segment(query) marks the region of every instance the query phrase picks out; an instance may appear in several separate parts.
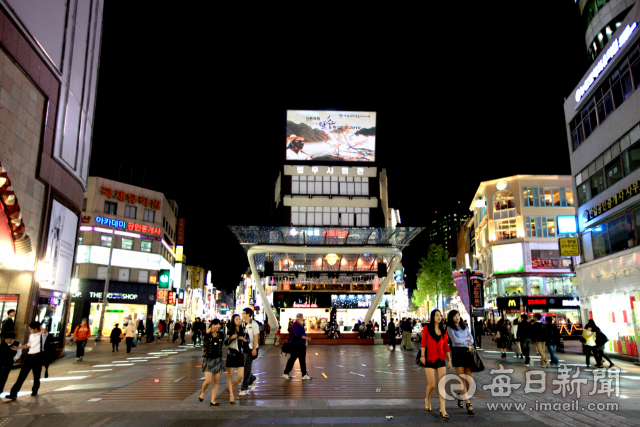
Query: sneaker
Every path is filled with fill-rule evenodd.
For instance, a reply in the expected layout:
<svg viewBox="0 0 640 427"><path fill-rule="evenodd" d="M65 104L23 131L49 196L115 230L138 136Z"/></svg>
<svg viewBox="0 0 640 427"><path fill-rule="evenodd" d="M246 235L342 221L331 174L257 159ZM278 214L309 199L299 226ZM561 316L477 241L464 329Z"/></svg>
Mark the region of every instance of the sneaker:
<svg viewBox="0 0 640 427"><path fill-rule="evenodd" d="M545 366L546 368L550 368L551 366L550 362L547 362Z"/></svg>
<svg viewBox="0 0 640 427"><path fill-rule="evenodd" d="M244 390L240 391L239 395L242 396L249 395L250 391L249 393L249 390Z"/></svg>
<svg viewBox="0 0 640 427"><path fill-rule="evenodd" d="M529 367L531 365L529 363L525 363L524 365L525 367Z"/></svg>
<svg viewBox="0 0 640 427"><path fill-rule="evenodd" d="M288 374L283 374L282 377L290 380L293 378Z"/></svg>
<svg viewBox="0 0 640 427"><path fill-rule="evenodd" d="M81 362L83 360L83 356L82 355L79 359Z"/></svg>
<svg viewBox="0 0 640 427"><path fill-rule="evenodd" d="M303 380L310 380L313 378L307 374L303 376L302 379Z"/></svg>
<svg viewBox="0 0 640 427"><path fill-rule="evenodd" d="M257 382L258 384L257 378L251 383L250 387L252 392L255 391L255 390L257 386Z"/></svg>
<svg viewBox="0 0 640 427"><path fill-rule="evenodd" d="M75 359L78 361L80 361L80 358L78 357Z"/></svg>

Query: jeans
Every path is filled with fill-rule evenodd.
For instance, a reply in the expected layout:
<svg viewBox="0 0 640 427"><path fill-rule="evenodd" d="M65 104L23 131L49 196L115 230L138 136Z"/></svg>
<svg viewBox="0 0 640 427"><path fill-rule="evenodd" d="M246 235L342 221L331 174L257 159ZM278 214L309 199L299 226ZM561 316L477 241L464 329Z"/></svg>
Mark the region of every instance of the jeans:
<svg viewBox="0 0 640 427"><path fill-rule="evenodd" d="M32 394L37 394L40 386L40 381L42 366L42 355L39 353L36 354L28 355L20 371L19 376L10 393L11 396L17 396L24 382L27 378L29 374L29 370L33 372L34 383L32 389Z"/></svg>
<svg viewBox="0 0 640 427"><path fill-rule="evenodd" d="M556 355L556 345L547 345L550 355L550 363L553 365L559 365L559 361Z"/></svg>
<svg viewBox="0 0 640 427"><path fill-rule="evenodd" d="M286 366L284 374L289 374L292 370L297 358L299 360L300 368L302 375L303 376L307 375L306 362L306 346L303 344L293 344L292 352Z"/></svg>
<svg viewBox="0 0 640 427"><path fill-rule="evenodd" d="M76 357L79 358L84 356L84 349L86 345L88 340L83 340L81 341L76 341L77 347Z"/></svg>
<svg viewBox="0 0 640 427"><path fill-rule="evenodd" d="M530 362L530 354L531 339L529 338L522 338L521 341L521 345L522 353L525 357L525 364L529 364Z"/></svg>
<svg viewBox="0 0 640 427"><path fill-rule="evenodd" d="M248 390L249 386L258 379L252 375L251 369L252 369L253 356L251 355L251 351L244 353L244 377L242 385L240 390Z"/></svg>
<svg viewBox="0 0 640 427"><path fill-rule="evenodd" d="M127 337L126 340L127 353L128 355L131 351L133 339L133 337Z"/></svg>
<svg viewBox="0 0 640 427"><path fill-rule="evenodd" d="M585 345L584 347L586 358L586 365L589 366L590 364L590 356L593 355L596 360L596 365L600 365L602 362L600 355L596 347L594 346L589 346Z"/></svg>
<svg viewBox="0 0 640 427"><path fill-rule="evenodd" d="M540 365L542 366L547 365L548 361L545 354L545 342L537 341L535 343L535 348L540 355Z"/></svg>

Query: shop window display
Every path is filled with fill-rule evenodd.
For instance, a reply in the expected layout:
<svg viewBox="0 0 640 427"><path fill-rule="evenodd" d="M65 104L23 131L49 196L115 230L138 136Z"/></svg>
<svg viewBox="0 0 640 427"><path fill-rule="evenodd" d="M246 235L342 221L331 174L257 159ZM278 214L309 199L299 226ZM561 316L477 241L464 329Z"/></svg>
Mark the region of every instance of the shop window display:
<svg viewBox="0 0 640 427"><path fill-rule="evenodd" d="M138 320L145 320L147 312L147 305L124 304L110 303L107 307L104 317L104 322L102 331L102 335L109 335L115 324L123 325L125 317L129 317L136 320L133 321L136 325ZM89 324L91 328L92 334L97 334L99 326L101 311L104 306L100 303L91 303L89 319Z"/></svg>
<svg viewBox="0 0 640 427"><path fill-rule="evenodd" d="M605 351L613 353L636 356L638 355L636 344L637 338L636 332L638 318L633 315L638 313L635 302L636 299L640 298L640 291L630 292L606 295L601 295L591 298L593 318L596 323L608 337L609 341L605 346Z"/></svg>

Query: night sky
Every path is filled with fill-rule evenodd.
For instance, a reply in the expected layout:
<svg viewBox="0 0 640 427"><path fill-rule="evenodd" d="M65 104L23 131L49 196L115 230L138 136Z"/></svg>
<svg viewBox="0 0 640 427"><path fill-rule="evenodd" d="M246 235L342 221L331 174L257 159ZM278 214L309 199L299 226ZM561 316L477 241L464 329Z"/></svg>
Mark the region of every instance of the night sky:
<svg viewBox="0 0 640 427"><path fill-rule="evenodd" d="M279 225L270 217L275 183L284 152L286 109L365 111L377 111L377 166L388 169L390 206L401 210L402 226L427 226L434 210L454 210L459 200L467 207L481 181L519 174L571 174L562 103L588 68L582 23L574 0L559 0L544 3L505 2L449 2L420 11L411 9L382 10L365 17L360 11L320 9L283 13L278 21L228 11L199 12L193 7L178 9L105 3L103 37L90 174L131 183L156 190L177 201L180 217L186 217L185 252L189 262L213 270L214 286L233 289L248 266L246 255L226 225ZM419 258L426 255L427 232L423 232L403 253L408 285L414 287Z"/></svg>

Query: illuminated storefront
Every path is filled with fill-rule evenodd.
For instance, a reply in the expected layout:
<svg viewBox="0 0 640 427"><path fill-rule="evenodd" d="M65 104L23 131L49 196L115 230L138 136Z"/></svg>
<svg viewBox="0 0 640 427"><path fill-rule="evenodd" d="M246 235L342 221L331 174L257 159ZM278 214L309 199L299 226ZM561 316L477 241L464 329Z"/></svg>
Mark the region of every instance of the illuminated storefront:
<svg viewBox="0 0 640 427"><path fill-rule="evenodd" d="M614 353L638 357L638 352L637 345L640 314L640 304L635 302L640 300L640 291L629 291L627 292L594 296L590 298L591 306L590 314L598 326L604 333L609 338L609 342L605 346L605 351L609 353Z"/></svg>
<svg viewBox="0 0 640 427"><path fill-rule="evenodd" d="M544 316L550 316L554 318L554 323L561 325L567 325L567 330L563 330L563 334L570 335L580 334L582 322L580 310L580 301L578 297L570 296L539 296L519 296L501 297L497 298L497 306L500 317L505 317L511 320L519 318L520 314L527 314L532 315L539 313Z"/></svg>
<svg viewBox="0 0 640 427"><path fill-rule="evenodd" d="M111 281L109 285L108 306L106 307L102 335L109 335L115 323L119 323L122 327L126 317L132 319L137 324L137 320L145 320L154 317L154 306L156 302L157 286L147 284ZM71 333L71 325L79 324L83 318L87 318L93 334L98 332L101 313L104 309L102 295L104 288L104 281L98 280L80 279L77 291L71 294L72 306L66 333Z"/></svg>

